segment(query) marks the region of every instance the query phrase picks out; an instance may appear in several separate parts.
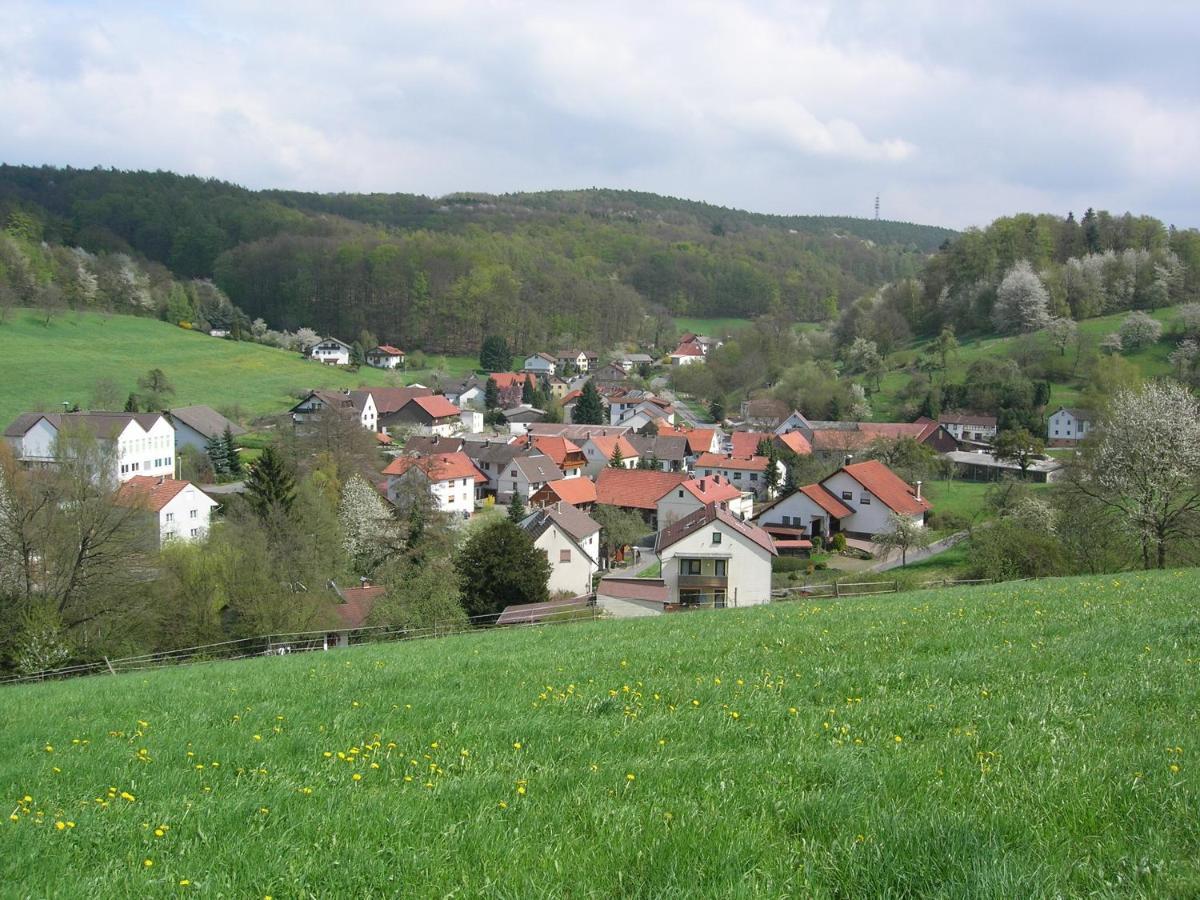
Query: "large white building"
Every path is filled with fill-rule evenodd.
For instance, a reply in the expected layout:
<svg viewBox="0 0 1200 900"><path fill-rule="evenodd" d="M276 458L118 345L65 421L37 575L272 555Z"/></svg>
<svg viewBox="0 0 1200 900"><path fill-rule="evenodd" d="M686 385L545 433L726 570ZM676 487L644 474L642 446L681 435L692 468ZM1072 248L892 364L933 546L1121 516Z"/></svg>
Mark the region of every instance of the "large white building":
<svg viewBox="0 0 1200 900"><path fill-rule="evenodd" d="M568 504L554 503L536 511L521 522L521 526L532 538L536 547L546 553L552 569L548 585L550 593L567 592L576 596L591 593L593 577L599 570L599 545L600 525L585 513Z"/></svg>
<svg viewBox="0 0 1200 900"><path fill-rule="evenodd" d="M153 537L157 548L173 540L192 541L203 539L209 531L212 511L218 504L197 487L189 482L170 478L139 475L131 478L122 484L116 495L116 503L143 511L153 524Z"/></svg>
<svg viewBox="0 0 1200 900"><path fill-rule="evenodd" d="M1090 411L1077 408L1060 407L1048 418L1047 431L1047 439L1052 442L1057 441L1078 441L1084 439L1094 427L1095 417Z"/></svg>
<svg viewBox="0 0 1200 900"><path fill-rule="evenodd" d="M378 431L378 411L371 391L365 390L342 391L330 390L313 390L290 410L294 425L302 425L311 422L323 412L332 410L336 413L357 419L363 428L373 432Z"/></svg>
<svg viewBox="0 0 1200 900"><path fill-rule="evenodd" d="M738 519L720 504L714 503L692 513L658 533L655 548L661 561L662 578L667 590L667 603L683 607L716 607L761 605L771 602L772 558L777 555L773 540L761 527Z"/></svg>
<svg viewBox="0 0 1200 900"><path fill-rule="evenodd" d="M350 365L351 346L333 337L326 337L306 350L307 355L311 358L324 364L343 366Z"/></svg>
<svg viewBox="0 0 1200 900"><path fill-rule="evenodd" d="M231 435L235 437L245 434L245 429L205 404L176 408L169 410L169 417L175 433L175 446L177 450L187 447L192 447L202 452L206 450L211 439L222 437L227 429Z"/></svg>
<svg viewBox="0 0 1200 900"><path fill-rule="evenodd" d="M665 493L657 501L657 523L660 528L664 528L706 506L713 503L724 504L731 513L740 519L748 519L753 507L753 494L740 490L723 477L714 475L709 477L686 480Z"/></svg>
<svg viewBox="0 0 1200 900"><path fill-rule="evenodd" d="M25 413L14 420L5 431L5 436L18 460L27 465L53 465L57 460L60 436L75 433L91 435L111 457L111 475L116 481L123 482L140 475L172 477L174 473L175 453L175 432L166 418L158 413L79 412L75 413Z"/></svg>
<svg viewBox="0 0 1200 900"><path fill-rule="evenodd" d="M382 472L388 477L386 491L388 500L395 503L401 499L406 485L429 491L437 508L443 512L469 515L473 512L477 485L487 483L488 479L463 452L452 452L410 457L400 457L393 460Z"/></svg>

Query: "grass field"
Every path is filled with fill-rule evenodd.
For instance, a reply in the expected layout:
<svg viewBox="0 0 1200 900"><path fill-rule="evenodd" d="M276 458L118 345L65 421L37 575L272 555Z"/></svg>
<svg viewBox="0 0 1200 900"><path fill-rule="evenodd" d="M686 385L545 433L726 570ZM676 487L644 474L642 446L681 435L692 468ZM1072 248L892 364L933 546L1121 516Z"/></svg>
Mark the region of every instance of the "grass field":
<svg viewBox="0 0 1200 900"><path fill-rule="evenodd" d="M720 337L729 332L735 331L748 326L753 323L749 320L744 318L708 318L686 317L673 317L674 325L681 331L688 331L698 334L715 337Z"/></svg>
<svg viewBox="0 0 1200 900"><path fill-rule="evenodd" d="M1200 891L1200 765L1200 633L1195 604L1200 575L1189 571L1036 582L530 629L4 689L0 784L12 815L0 835L0 885L31 896L722 896L1196 896Z"/></svg>
<svg viewBox="0 0 1200 900"><path fill-rule="evenodd" d="M97 379L110 379L124 395L137 390L136 379L150 368L161 368L176 388L174 406L201 403L224 409L239 407L248 416L284 412L294 403L296 392L318 387L337 388L408 383L430 375L428 370L396 374L365 368L353 374L301 359L297 354L252 343L221 340L179 328L154 319L69 312L55 318L47 328L33 313L18 310L0 326L0 358L4 358L4 387L0 394L0 418L5 424L23 410L60 410L63 400L88 409ZM450 357L444 361L452 375L472 370L474 359Z"/></svg>
<svg viewBox="0 0 1200 900"><path fill-rule="evenodd" d="M987 517L985 506L985 499L990 483L955 480L930 480L923 485L923 494L932 505L935 513L943 515L953 515L976 521ZM1034 495L1043 494L1050 489L1050 485L1034 483L1026 485Z"/></svg>

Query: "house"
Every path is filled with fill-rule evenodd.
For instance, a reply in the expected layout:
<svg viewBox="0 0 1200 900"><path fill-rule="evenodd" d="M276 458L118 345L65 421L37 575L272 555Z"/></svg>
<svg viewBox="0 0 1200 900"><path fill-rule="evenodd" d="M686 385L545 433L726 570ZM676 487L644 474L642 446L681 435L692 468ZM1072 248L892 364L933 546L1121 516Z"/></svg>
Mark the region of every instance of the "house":
<svg viewBox="0 0 1200 900"><path fill-rule="evenodd" d="M670 355L670 364L674 366L682 366L705 362L705 355L702 349L698 345L681 343Z"/></svg>
<svg viewBox="0 0 1200 900"><path fill-rule="evenodd" d="M366 352L365 358L368 365L376 368L387 369L403 368L405 360L405 354L403 350L393 346L385 344L372 348Z"/></svg>
<svg viewBox="0 0 1200 900"><path fill-rule="evenodd" d="M1069 442L1076 442L1086 437L1095 427L1095 415L1091 411L1079 408L1060 407L1049 417L1047 428L1047 440L1052 443L1056 441Z"/></svg>
<svg viewBox="0 0 1200 900"><path fill-rule="evenodd" d="M715 429L708 429L685 426L665 426L660 425L658 429L658 435L662 437L676 436L685 438L688 443L688 453L692 461L702 453L719 453L721 449L721 434Z"/></svg>
<svg viewBox="0 0 1200 900"><path fill-rule="evenodd" d="M529 507L540 507L562 502L584 510L592 509L597 503L597 491L595 482L588 478L575 477L549 481L529 497L528 503Z"/></svg>
<svg viewBox="0 0 1200 900"><path fill-rule="evenodd" d="M604 468L596 478L597 503L637 512L651 525L656 522L659 499L688 479L684 473L673 473L651 470Z"/></svg>
<svg viewBox="0 0 1200 900"><path fill-rule="evenodd" d="M331 411L335 414L356 420L364 428L373 432L378 430L379 424L378 414L372 393L368 391L313 390L290 410L294 426L301 426L313 423L324 413Z"/></svg>
<svg viewBox="0 0 1200 900"><path fill-rule="evenodd" d="M546 378L542 381L549 389L551 397L555 400L561 402L571 390L569 384L564 380L554 376Z"/></svg>
<svg viewBox="0 0 1200 900"><path fill-rule="evenodd" d="M872 460L845 466L819 483L852 510L851 514L840 519L841 529L851 536L869 539L880 533L888 533L893 530L891 513L906 517L916 524L923 525L931 504L921 496L921 483L912 488L880 461Z"/></svg>
<svg viewBox="0 0 1200 900"><path fill-rule="evenodd" d="M477 375L470 375L463 378L444 382L441 386L442 393L451 402L462 407L471 406L477 408L483 408L485 397L486 379L481 380Z"/></svg>
<svg viewBox="0 0 1200 900"><path fill-rule="evenodd" d="M808 439L799 431L794 431L776 435L774 441L776 447L782 455L793 454L797 456L807 456L812 454L813 450L812 446Z"/></svg>
<svg viewBox="0 0 1200 900"><path fill-rule="evenodd" d="M167 415L174 431L176 451L180 451L184 447L191 447L203 452L213 438L222 438L227 429L235 437L245 434L246 430L205 404L171 409Z"/></svg>
<svg viewBox="0 0 1200 900"><path fill-rule="evenodd" d="M759 445L764 441L774 443L775 434L771 432L749 431L735 431L729 434L729 451L733 456L747 457L759 454Z"/></svg>
<svg viewBox="0 0 1200 900"><path fill-rule="evenodd" d="M753 520L779 541L786 541L804 539L810 541L815 538L827 540L840 529L840 522L851 515L853 510L821 484L811 484L799 488L759 511Z"/></svg>
<svg viewBox="0 0 1200 900"><path fill-rule="evenodd" d="M541 454L530 454L522 452L512 458L505 469L499 472L497 479L496 498L498 502L506 503L511 501L515 494L526 500L534 495L549 482L564 479L563 473L548 456Z"/></svg>
<svg viewBox="0 0 1200 900"><path fill-rule="evenodd" d="M332 613L340 628L330 636L337 647L348 647L350 643L351 633L364 628L375 605L386 595L386 588L381 585L372 585L364 578L358 587L342 588L331 582L330 584L337 597L337 602L332 605Z"/></svg>
<svg viewBox="0 0 1200 900"><path fill-rule="evenodd" d="M406 387L375 387L364 389L362 393L369 393L376 410L377 422L381 423L384 418L402 408L414 397L432 396L434 392L429 388L418 385ZM360 392L351 390L350 395L354 396Z"/></svg>
<svg viewBox="0 0 1200 900"><path fill-rule="evenodd" d="M622 355L614 362L618 365L627 373L643 366L653 366L656 360L648 354L642 353L627 353Z"/></svg>
<svg viewBox="0 0 1200 900"><path fill-rule="evenodd" d="M19 416L6 428L4 435L18 461L27 466L47 466L57 463L59 437L84 432L92 437L106 450L112 450L112 470L106 474L119 483L138 476L173 476L175 461L175 431L165 416L154 413L94 412L73 412L69 413L26 413Z"/></svg>
<svg viewBox="0 0 1200 900"><path fill-rule="evenodd" d="M991 443L997 434L997 417L970 413L944 413L938 417L937 422L952 436L959 441L968 441L980 443Z"/></svg>
<svg viewBox="0 0 1200 900"><path fill-rule="evenodd" d="M613 618L637 618L664 614L667 608L668 593L665 583L661 578L624 577L609 575L600 580L596 590L596 605Z"/></svg>
<svg viewBox="0 0 1200 900"><path fill-rule="evenodd" d="M622 466L628 469L636 468L640 455L624 434L611 435L596 433L584 439L580 445L586 458L585 474L593 478L604 469L609 467L615 455L619 452Z"/></svg>
<svg viewBox="0 0 1200 900"><path fill-rule="evenodd" d="M591 593L593 577L599 570L600 549L599 542L601 526L584 512L571 505L557 503L537 509L521 522L520 526L532 539L536 548L546 553L551 569L548 587L551 593L566 592L576 596Z"/></svg>
<svg viewBox="0 0 1200 900"><path fill-rule="evenodd" d="M586 373L598 360L598 356L595 352L572 349L557 351L556 361L560 371L572 366L576 372Z"/></svg>
<svg viewBox="0 0 1200 900"><path fill-rule="evenodd" d="M688 470L689 450L686 438L677 436L649 435L630 434L627 439L642 460L651 460L654 466L664 471L683 472Z"/></svg>
<svg viewBox="0 0 1200 900"><path fill-rule="evenodd" d="M192 483L164 476L137 475L126 480L119 488L114 499L118 505L144 512L152 524L152 544L156 549L173 540L192 541L203 539L209 531L212 509L219 505Z"/></svg>
<svg viewBox="0 0 1200 900"><path fill-rule="evenodd" d="M694 473L699 476L719 475L740 489L753 492L757 497L768 499L773 495L768 488L767 471L771 464L770 460L764 456L754 455L744 457L706 453L698 457L693 467ZM777 484L781 484L786 476L785 468L781 462L776 462Z"/></svg>
<svg viewBox="0 0 1200 900"><path fill-rule="evenodd" d="M586 457L581 447L565 437L548 435L534 435L530 434L525 437L525 446L532 452L542 453L550 457L563 472L566 479L579 478L586 463Z"/></svg>
<svg viewBox="0 0 1200 900"><path fill-rule="evenodd" d="M381 418L380 427L384 429L409 429L421 434L449 436L462 429L462 410L441 395L415 396L398 409Z"/></svg>
<svg viewBox="0 0 1200 900"><path fill-rule="evenodd" d="M613 362L606 365L595 370L591 373L593 380L598 383L621 383L626 381L628 377L627 371L620 363Z"/></svg>
<svg viewBox="0 0 1200 900"><path fill-rule="evenodd" d="M952 462L959 477L974 481L994 481L1006 477L1021 479L1037 483L1054 483L1066 475L1066 467L1061 461L1051 457L1046 457L1032 460L1023 472L1016 461L1008 459L998 459L993 454L982 451L973 452L964 450L944 454L945 458Z"/></svg>
<svg viewBox="0 0 1200 900"><path fill-rule="evenodd" d="M632 430L627 426L620 426L559 423L530 424L529 433L539 437L544 435L565 437L580 445L588 438L594 436L605 436L628 435Z"/></svg>
<svg viewBox="0 0 1200 900"><path fill-rule="evenodd" d="M521 404L513 408L503 410L501 414L506 422L510 434L523 435L527 433L529 424L544 421L546 414L545 410L538 409L528 404Z"/></svg>
<svg viewBox="0 0 1200 900"><path fill-rule="evenodd" d="M754 397L741 403L739 410L744 430L766 430L775 431L781 424L789 419L793 413L785 403L768 395Z"/></svg>
<svg viewBox="0 0 1200 900"><path fill-rule="evenodd" d="M827 461L840 462L849 454L860 452L879 440L893 441L909 438L932 449L939 454L959 449L958 441L940 424L931 420L912 423L882 423L815 421L809 423L809 430L799 430L809 442L814 456Z"/></svg>
<svg viewBox="0 0 1200 900"><path fill-rule="evenodd" d="M775 435L782 435L798 431L804 431L811 432L811 425L807 419L797 410L793 410L775 426L774 431Z"/></svg>
<svg viewBox="0 0 1200 900"><path fill-rule="evenodd" d="M310 358L327 365L345 366L350 364L351 346L342 341L328 335L317 343L306 349L306 353Z"/></svg>
<svg viewBox="0 0 1200 900"><path fill-rule="evenodd" d="M488 379L494 381L497 387L498 401L500 409L514 408L521 405L525 385L529 384L531 388L537 388L537 379L532 375L525 373L497 372L490 375ZM486 390L486 379L484 385Z"/></svg>
<svg viewBox="0 0 1200 900"><path fill-rule="evenodd" d="M656 537L655 549L660 558L662 575L668 594L668 605L684 609L705 607L717 608L768 604L771 600L772 559L779 554L771 537L762 529L752 523L739 520L719 503L711 503L659 531Z"/></svg>
<svg viewBox="0 0 1200 900"><path fill-rule="evenodd" d="M428 490L437 508L444 512L469 516L473 510L478 485L487 483L487 478L463 452L395 458L382 472L387 476L386 497L394 504L400 499L406 486L416 486Z"/></svg>
<svg viewBox="0 0 1200 900"><path fill-rule="evenodd" d="M403 454L409 456L459 452L464 450L465 442L460 435L447 437L435 434L427 435L415 434L408 437L403 447Z"/></svg>
<svg viewBox="0 0 1200 900"><path fill-rule="evenodd" d="M516 441L510 441L505 438L486 438L482 441L471 441L464 445L463 452L469 457L488 480L484 488L486 492L495 496L499 494L501 480L509 470L513 459L519 456L530 455L530 451Z"/></svg>
<svg viewBox="0 0 1200 900"><path fill-rule="evenodd" d="M672 405L649 392L640 390L616 392L608 397L610 425L626 424L636 430L644 426L649 421L665 420L668 424L673 424L675 419L675 411ZM643 414L640 421L633 421L639 413Z"/></svg>
<svg viewBox="0 0 1200 900"><path fill-rule="evenodd" d="M753 495L738 488L719 475L703 478L692 478L682 482L662 495L656 505L658 527L663 528L712 503L724 504L733 515L740 519L748 519L753 509Z"/></svg>
<svg viewBox="0 0 1200 900"><path fill-rule="evenodd" d="M543 352L540 352L525 358L522 371L538 376L553 376L557 368L557 361L555 357Z"/></svg>

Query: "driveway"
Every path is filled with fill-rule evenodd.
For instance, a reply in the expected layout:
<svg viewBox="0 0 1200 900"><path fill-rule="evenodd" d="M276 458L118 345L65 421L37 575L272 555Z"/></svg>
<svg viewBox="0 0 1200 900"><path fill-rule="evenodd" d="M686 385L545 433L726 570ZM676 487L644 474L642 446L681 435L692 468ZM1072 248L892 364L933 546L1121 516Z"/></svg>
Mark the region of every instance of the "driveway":
<svg viewBox="0 0 1200 900"><path fill-rule="evenodd" d="M908 564L913 564L924 561L953 547L968 537L968 531L961 531L950 535L931 544L927 548L910 551L908 555ZM877 562L866 571L879 572L884 572L901 567L901 553L897 550L891 550ZM865 545L870 546L869 542L854 542L858 545Z"/></svg>

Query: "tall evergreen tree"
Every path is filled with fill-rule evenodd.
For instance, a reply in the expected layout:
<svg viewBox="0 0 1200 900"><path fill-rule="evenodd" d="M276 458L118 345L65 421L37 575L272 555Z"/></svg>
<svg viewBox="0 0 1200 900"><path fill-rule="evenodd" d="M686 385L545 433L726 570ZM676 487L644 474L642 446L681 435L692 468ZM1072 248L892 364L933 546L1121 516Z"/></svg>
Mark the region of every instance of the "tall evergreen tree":
<svg viewBox="0 0 1200 900"><path fill-rule="evenodd" d="M481 368L488 373L508 371L512 368L512 352L504 338L496 335L488 335L482 342L479 359Z"/></svg>
<svg viewBox="0 0 1200 900"><path fill-rule="evenodd" d="M515 524L519 524L527 515L526 508L520 494L515 491L512 496L508 510L508 519Z"/></svg>
<svg viewBox="0 0 1200 900"><path fill-rule="evenodd" d="M521 400L522 404L526 404L532 406L536 405L536 393L531 378L527 377L523 383Z"/></svg>
<svg viewBox="0 0 1200 900"><path fill-rule="evenodd" d="M496 410L500 405L499 389L495 379L488 377L485 387L485 408L489 410Z"/></svg>
<svg viewBox="0 0 1200 900"><path fill-rule="evenodd" d="M465 543L459 553L457 561L462 580L464 605L471 616L495 615L509 605L545 601L549 598L548 585L550 565L545 553L535 547L528 534L506 519L491 523L473 534Z"/></svg>
<svg viewBox="0 0 1200 900"><path fill-rule="evenodd" d="M225 451L227 469L229 474L235 477L241 477L244 471L244 469L237 446L229 426L227 425L221 439L224 445Z"/></svg>
<svg viewBox="0 0 1200 900"><path fill-rule="evenodd" d="M208 440L206 447L206 452L214 473L218 476L229 474L229 466L226 445L221 436L215 435Z"/></svg>
<svg viewBox="0 0 1200 900"><path fill-rule="evenodd" d="M296 497L295 476L289 464L273 446L268 445L259 458L251 467L246 483L246 500L259 516L265 518L274 510L278 509L285 513L290 512Z"/></svg>
<svg viewBox="0 0 1200 900"><path fill-rule="evenodd" d="M609 466L613 468L625 468L624 463L624 458L619 442L614 447L614 449L609 461Z"/></svg>
<svg viewBox="0 0 1200 900"><path fill-rule="evenodd" d="M605 423L604 409L601 397L594 383L590 380L584 384L580 396L575 405L571 421L576 424L586 424L599 425Z"/></svg>

